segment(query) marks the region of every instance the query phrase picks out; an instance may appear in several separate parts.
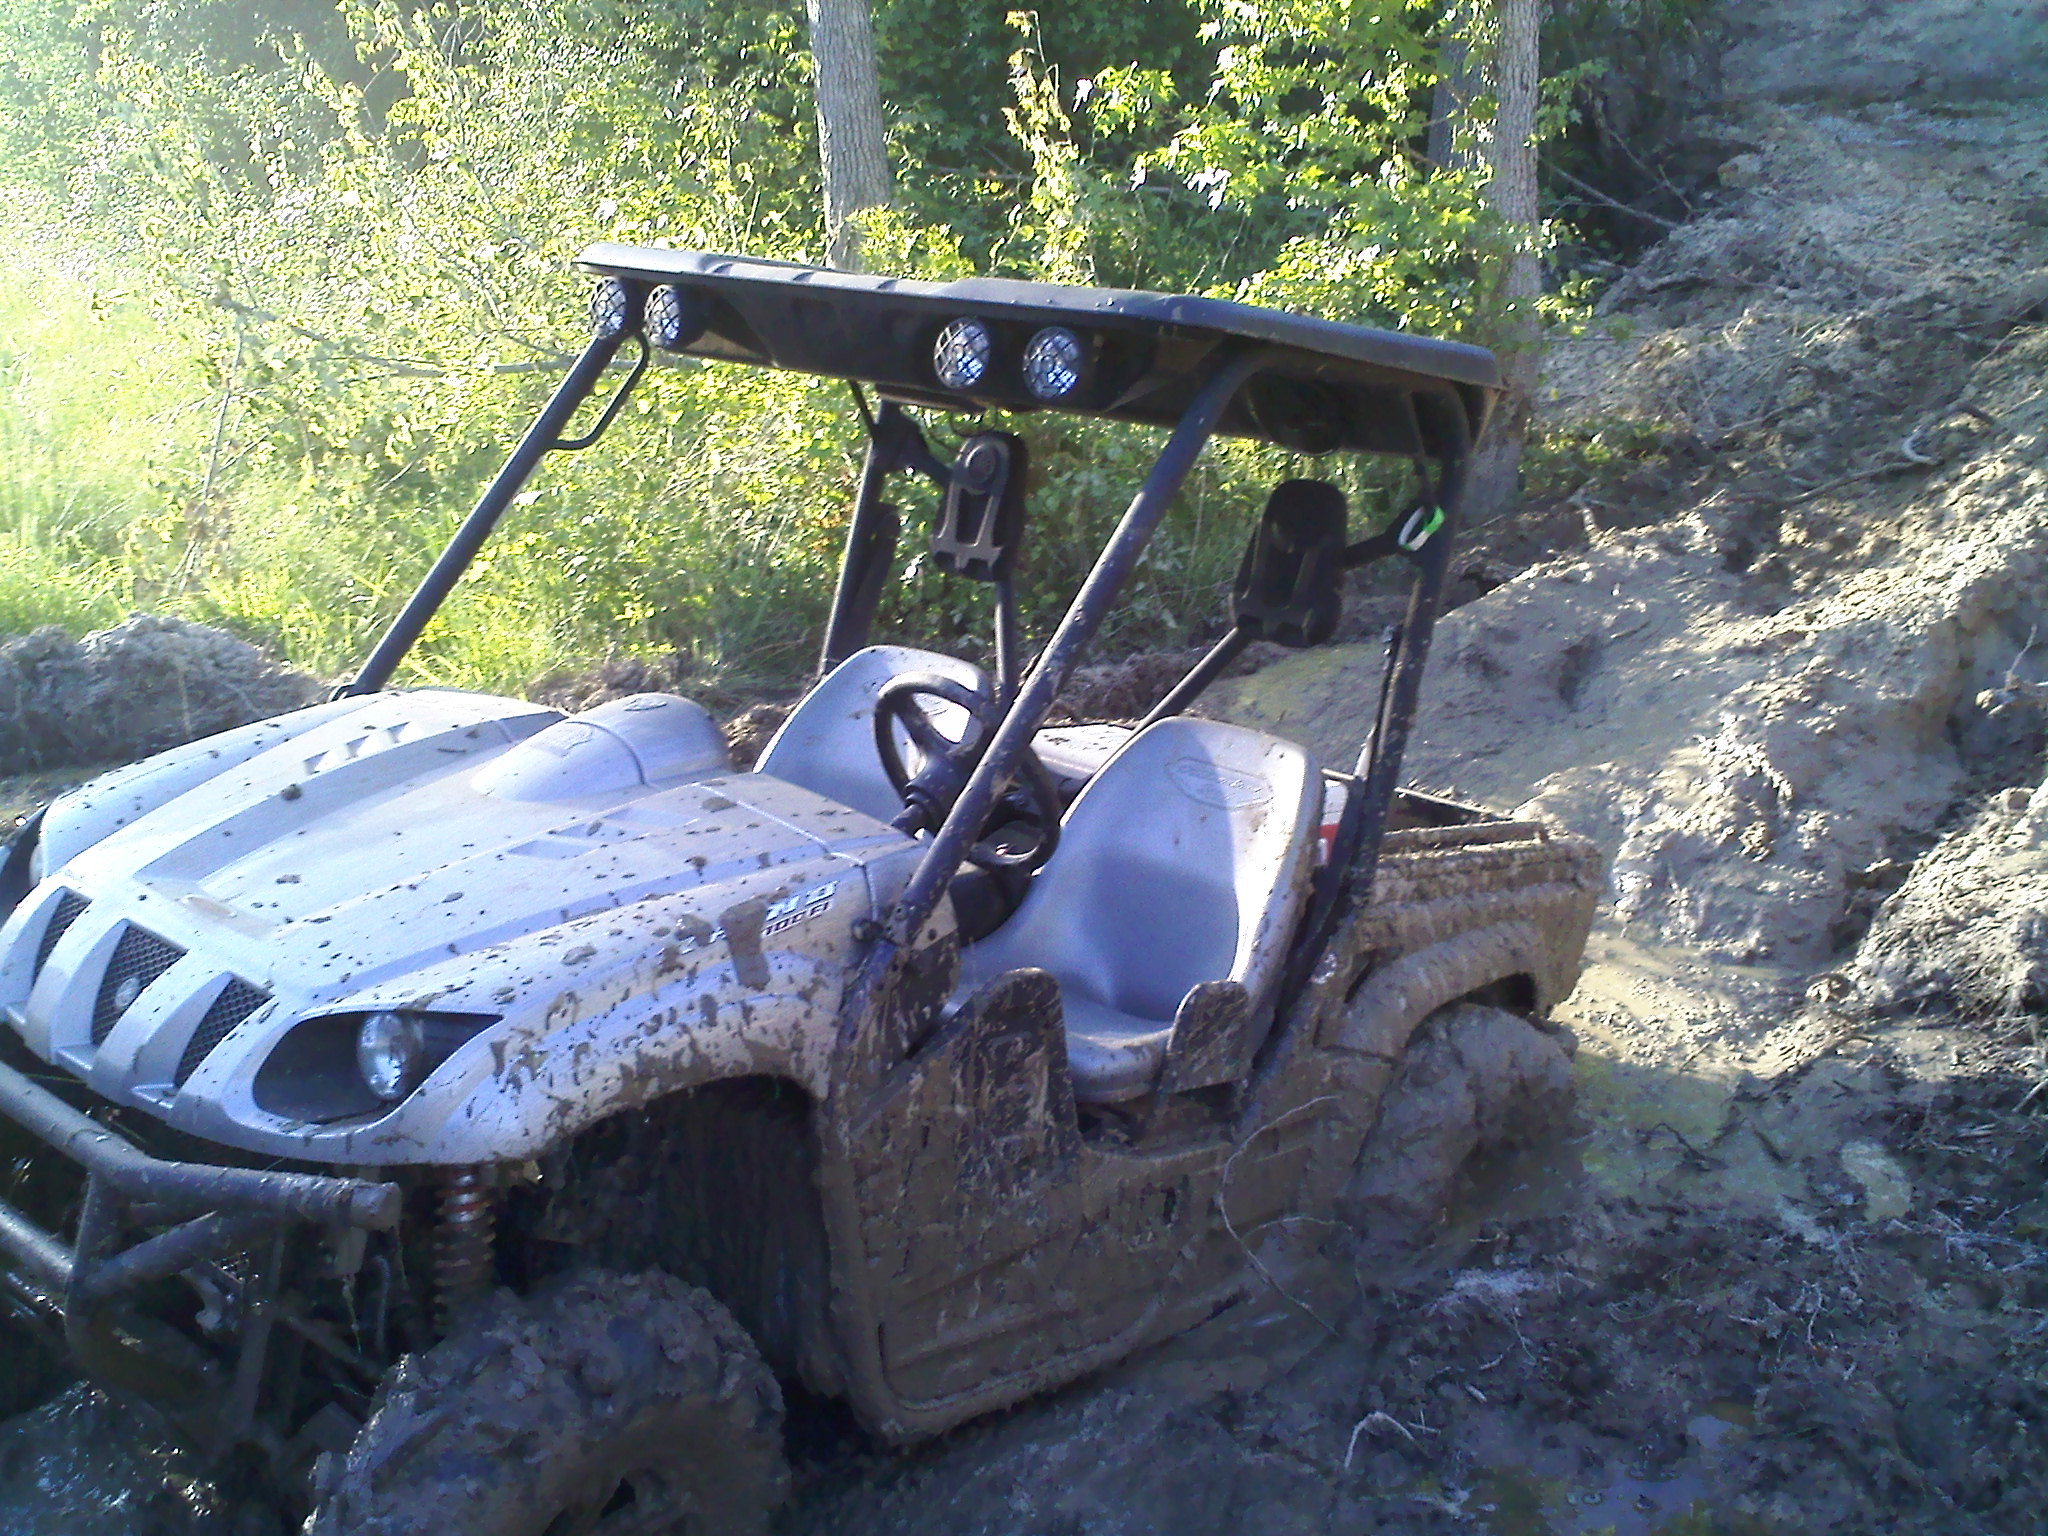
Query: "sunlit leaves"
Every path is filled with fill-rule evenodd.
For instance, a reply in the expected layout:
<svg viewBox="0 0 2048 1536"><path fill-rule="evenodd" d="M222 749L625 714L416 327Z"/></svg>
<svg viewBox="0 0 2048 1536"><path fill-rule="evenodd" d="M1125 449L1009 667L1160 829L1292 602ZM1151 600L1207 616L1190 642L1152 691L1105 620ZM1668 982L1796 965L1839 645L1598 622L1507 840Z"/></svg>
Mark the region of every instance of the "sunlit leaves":
<svg viewBox="0 0 2048 1536"><path fill-rule="evenodd" d="M60 444L16 495L37 517L0 526L38 573L62 556L82 574L34 587L94 618L130 599L225 622L322 671L343 670L396 608L579 346L583 292L570 258L595 239L800 256L819 246L814 127L801 10L788 3L609 0L285 0L255 24L240 0L0 0L0 172L48 186L61 207L18 200L10 218L27 245L58 229L141 301L56 307L68 329L18 340L20 356L106 384L100 422L79 396L43 420L48 392L0 379L0 427ZM973 0L876 0L902 205L864 216L870 261L911 276L989 271L1223 294L1346 319L1482 338L1494 312L1486 278L1500 239L1470 178L1419 176L1412 152L1430 79L1429 12L1400 0L1164 0L1139 7L1047 0L1021 31ZM714 675L788 680L808 665L859 467L859 437L836 382L689 364L656 370L601 450L550 459L418 654L416 677L513 687L565 659L676 646ZM1208 456L1117 615L1118 642L1181 642L1215 620L1249 512L1273 477L1307 467L1232 443ZM1041 414L1018 421L1034 448L1030 610L1040 635L1131 494L1156 435ZM884 622L969 649L984 642L987 600L916 560L927 505L905 493L907 530ZM146 386L116 379L115 352L165 360ZM64 292L54 271L14 264L29 293ZM1354 475L1350 488L1375 509L1392 491ZM969 424L934 423L942 454Z"/></svg>

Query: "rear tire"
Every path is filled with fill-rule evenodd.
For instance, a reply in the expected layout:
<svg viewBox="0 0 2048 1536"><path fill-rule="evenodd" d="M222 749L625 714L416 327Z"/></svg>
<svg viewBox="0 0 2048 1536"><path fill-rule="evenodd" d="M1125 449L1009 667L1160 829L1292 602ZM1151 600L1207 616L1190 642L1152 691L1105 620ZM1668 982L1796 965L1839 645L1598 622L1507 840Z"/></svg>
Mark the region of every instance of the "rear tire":
<svg viewBox="0 0 2048 1536"><path fill-rule="evenodd" d="M1525 1142L1567 1123L1573 1106L1570 1054L1565 1040L1519 1015L1485 1005L1461 1001L1435 1011L1415 1030L1396 1078L1381 1101L1379 1119L1363 1145L1340 1214L1368 1244L1413 1242L1442 1217L1472 1157Z"/></svg>
<svg viewBox="0 0 2048 1536"><path fill-rule="evenodd" d="M345 1460L322 1467L306 1536L763 1536L785 1489L779 1389L745 1332L710 1296L667 1275L582 1272L520 1300L500 1293L461 1332L395 1368Z"/></svg>

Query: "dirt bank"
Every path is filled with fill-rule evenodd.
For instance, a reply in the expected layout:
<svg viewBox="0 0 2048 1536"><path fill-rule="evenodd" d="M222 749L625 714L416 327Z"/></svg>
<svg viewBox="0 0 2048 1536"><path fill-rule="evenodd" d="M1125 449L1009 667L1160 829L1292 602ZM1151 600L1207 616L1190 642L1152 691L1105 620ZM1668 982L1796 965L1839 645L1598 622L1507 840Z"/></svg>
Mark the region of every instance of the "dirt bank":
<svg viewBox="0 0 2048 1536"><path fill-rule="evenodd" d="M1712 217L1674 234L1616 287L1605 331L1561 347L1551 372L1552 419L1590 430L1628 420L1707 451L1668 493L1610 502L1588 489L1574 547L1450 615L1441 627L1411 766L1419 780L1509 808L1519 802L1597 837L1614 858L1614 913L1632 936L1701 945L1730 958L1818 966L1849 941L1869 914L1862 894L1920 851L1962 795L2038 779L2041 714L1985 705L2048 616L2047 402L2038 385L2047 356L2048 238L2009 216L2048 151L2048 116L2036 108L1985 108L1963 117L1772 108L1760 117L1741 192ZM1377 645L1306 655L1216 691L1218 713L1305 732L1329 758L1349 758L1363 730L1354 701L1378 679ZM1961 197L1944 174L1962 144L1982 161L1984 195Z"/></svg>

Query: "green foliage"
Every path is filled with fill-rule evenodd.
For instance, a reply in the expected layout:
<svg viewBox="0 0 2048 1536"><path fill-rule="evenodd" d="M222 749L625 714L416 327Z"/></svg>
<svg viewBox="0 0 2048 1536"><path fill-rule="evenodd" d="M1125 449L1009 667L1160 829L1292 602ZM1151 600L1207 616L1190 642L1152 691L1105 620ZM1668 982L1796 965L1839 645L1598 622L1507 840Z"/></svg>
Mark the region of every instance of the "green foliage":
<svg viewBox="0 0 2048 1536"><path fill-rule="evenodd" d="M1138 280L1372 324L1482 340L1502 333L1506 317L1490 276L1514 245L1491 212L1476 173L1431 174L1416 155L1436 66L1428 39L1436 18L1430 4L1327 0L1192 0L1214 66L1206 77L1179 81L1167 71L1137 65L1107 69L1075 88L1076 111L1095 132L1082 135L1059 106L1055 78L1034 46L1011 61L1019 104L1012 114L1014 135L1033 155L1032 222L1019 230L1055 256L1054 270L1115 271L1117 280Z"/></svg>
<svg viewBox="0 0 2048 1536"><path fill-rule="evenodd" d="M592 239L814 257L821 245L804 15L794 0L345 0L253 9L241 0L0 0L0 272L0 632L52 621L83 629L139 604L222 623L323 674L345 672L398 607L579 345L584 288L568 260ZM958 0L877 0L900 205L865 215L870 262L914 276L996 271L1223 294L1345 318L1484 338L1494 321L1487 273L1503 245L1470 178L1421 176L1412 154L1431 77L1429 10L1409 0L1177 0L1120 8L1063 0L1017 16ZM800 676L829 596L862 445L840 385L694 364L656 370L601 450L550 458L412 661L410 678L505 688L606 652L681 650L710 684L742 689ZM1251 513L1273 479L1307 465L1239 443L1212 451L1134 585L1112 644L1179 642L1212 626ZM1035 453L1029 618L1043 635L1157 448L1156 434L1052 417L1020 420ZM987 595L927 571L910 534L883 620L896 631L969 648L985 643ZM1398 475L1345 468L1368 519L1392 511Z"/></svg>
<svg viewBox="0 0 2048 1536"><path fill-rule="evenodd" d="M1671 450L1670 429L1667 424L1619 417L1532 434L1524 467L1524 484L1529 495L1538 498L1557 498L1580 492L1597 492L1637 470L1665 462Z"/></svg>

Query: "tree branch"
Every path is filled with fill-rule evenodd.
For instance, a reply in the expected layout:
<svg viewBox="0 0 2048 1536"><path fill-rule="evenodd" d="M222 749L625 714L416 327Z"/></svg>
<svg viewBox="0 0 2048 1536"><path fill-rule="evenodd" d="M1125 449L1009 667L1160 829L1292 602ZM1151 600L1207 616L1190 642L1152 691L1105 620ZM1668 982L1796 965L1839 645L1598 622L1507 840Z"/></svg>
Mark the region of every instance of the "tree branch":
<svg viewBox="0 0 2048 1536"><path fill-rule="evenodd" d="M1599 204L1628 215L1667 232L1680 228L1678 223L1624 203L1602 192L1572 175L1552 162L1545 166L1549 173Z"/></svg>

